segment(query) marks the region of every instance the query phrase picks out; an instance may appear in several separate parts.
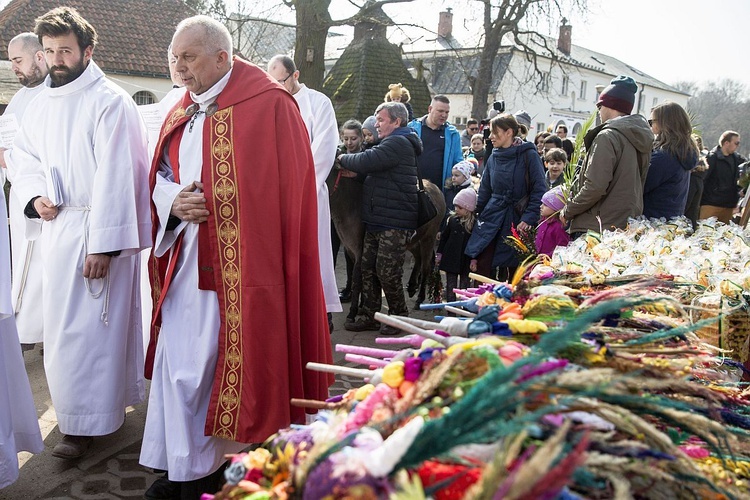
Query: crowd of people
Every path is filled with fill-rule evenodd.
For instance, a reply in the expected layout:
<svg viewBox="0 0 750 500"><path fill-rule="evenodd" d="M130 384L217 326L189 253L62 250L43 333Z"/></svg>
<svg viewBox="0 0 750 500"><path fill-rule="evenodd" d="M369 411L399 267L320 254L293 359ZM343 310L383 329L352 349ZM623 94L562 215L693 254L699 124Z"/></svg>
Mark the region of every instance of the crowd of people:
<svg viewBox="0 0 750 500"><path fill-rule="evenodd" d="M740 134L727 130L710 152L697 143L686 111L670 101L654 106L648 119L632 112L638 86L632 78L618 75L601 93L597 103L599 124L587 131L577 152L565 125L533 135L529 112L495 113L486 120L469 119L463 132L449 123L450 99L435 94L424 115L415 117L408 89L393 83L371 117L352 117L338 127L333 105L325 95L302 84L293 59L282 54L271 59L265 71L233 55L231 35L223 25L205 16L188 17L176 27L168 57L176 86L157 141L150 145L135 102L94 63L97 30L72 8L59 7L38 18L34 33L20 34L9 43L8 54L23 87L7 107L21 125L12 149L4 150L0 162L12 187L9 201L11 242L0 236L0 374L0 488L17 479L17 451L41 452L43 448L20 347L44 341L44 367L62 435L51 454L65 461L82 457L96 438L122 427L126 407L146 399L144 376L151 381L140 463L164 473L147 491L146 498L200 498L200 493L216 490L226 457L292 423L304 423L310 416L289 404L291 398L326 399L331 376L303 369L307 362L331 363L332 316L351 298L355 263L360 263L362 298L357 317L345 324L346 330L399 334L399 329L374 321L385 296L390 314L408 316L402 275L408 244L419 228L420 185L426 180L439 189L448 208L435 241L435 264L446 274L446 300L454 299L453 288L469 286L469 272L510 281L520 261L507 237L534 233L537 252L547 254L588 232L625 227L631 217L733 220L741 194L738 183L747 164L738 153ZM333 274L345 229L332 224L327 177L333 171L360 184L361 256L347 252L347 282L340 292ZM142 346L141 265L147 265L151 290L148 349Z"/></svg>
<svg viewBox="0 0 750 500"><path fill-rule="evenodd" d="M630 218L641 216L668 219L684 215L693 222L713 216L728 224L735 214L740 194L738 183L746 161L736 153L740 135L729 130L719 138L719 145L709 152L699 146L686 111L677 103L665 102L654 107L648 120L639 114L632 114L637 88L634 79L619 75L601 92L597 103L598 123L584 133L578 152L564 124L527 138L531 130L531 115L522 109L513 114L491 111L487 120L468 119L462 133L446 121L451 108L447 96L434 96L426 115L407 124L422 141L423 152L416 159L417 173L442 189L448 212L437 240L436 263L446 275L446 299L453 299L454 284L466 285L470 271L501 280L510 280L519 263L519 256L507 237L532 231L537 253L551 255L555 249L590 231L598 233L605 229L625 228ZM396 310L404 314L400 276L390 276L384 290L386 297L399 296ZM356 331L377 329L370 306L361 321L344 326ZM378 204L367 196L363 213L388 205L381 194ZM381 283L368 270L366 286L370 295ZM349 150L339 163L344 168L361 153ZM393 84L385 101L393 102L393 89L402 89L401 84ZM341 297L349 299L349 279ZM403 262L389 257L384 262ZM403 254L403 245L399 245L396 252ZM383 225L373 231L389 229ZM468 218L467 207L472 207Z"/></svg>

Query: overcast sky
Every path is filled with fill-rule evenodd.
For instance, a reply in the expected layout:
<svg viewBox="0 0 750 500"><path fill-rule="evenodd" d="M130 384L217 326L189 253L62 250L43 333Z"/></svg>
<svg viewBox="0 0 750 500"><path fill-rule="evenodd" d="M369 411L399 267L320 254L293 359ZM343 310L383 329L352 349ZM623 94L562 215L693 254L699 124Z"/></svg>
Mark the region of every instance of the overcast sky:
<svg viewBox="0 0 750 500"><path fill-rule="evenodd" d="M750 0L588 0L586 14L567 13L567 17L572 25L573 43L614 57L668 84L686 80L700 82L729 78L742 82L750 90L750 63L744 55L750 47ZM439 12L451 6L454 14L454 33L459 39L468 38L470 34L464 29L481 30L482 3L475 0L416 0L412 3L387 5L384 10L396 21L418 24L436 30ZM265 4L268 10L260 11L293 23L294 15L277 0L258 0L251 2L245 1L245 6ZM331 14L334 19L342 19L355 11L349 0L332 0ZM538 28L544 33L557 36L559 23L557 19ZM359 4L365 0L350 0Z"/></svg>
<svg viewBox="0 0 750 500"><path fill-rule="evenodd" d="M725 78L737 79L750 89L750 63L745 56L750 46L748 31L750 24L750 0L588 0L588 10L584 17L568 14L572 27L573 43L617 58L644 72L669 84L685 80L700 82ZM470 33L462 32L465 26L480 31L482 3L475 0L415 0L414 4L397 4L386 6L385 10L395 21L410 22L436 29L439 11L452 6L454 14L454 33L459 39L468 37ZM229 6L243 5L255 15L268 16L294 23L294 14L278 0L226 0ZM349 0L332 0L331 14L334 19L344 18L354 11ZM539 30L556 37L559 21L555 20L553 24L542 26ZM0 5L6 5L8 0L0 0ZM362 4L364 0L350 0Z"/></svg>

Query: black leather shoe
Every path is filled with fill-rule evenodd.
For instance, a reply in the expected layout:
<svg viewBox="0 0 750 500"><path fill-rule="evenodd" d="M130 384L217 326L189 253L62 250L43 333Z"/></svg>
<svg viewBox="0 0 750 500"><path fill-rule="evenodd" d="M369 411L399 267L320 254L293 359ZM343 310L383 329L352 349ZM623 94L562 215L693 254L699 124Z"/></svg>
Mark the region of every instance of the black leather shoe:
<svg viewBox="0 0 750 500"><path fill-rule="evenodd" d="M355 321L351 323L345 323L344 328L348 331L353 331L357 332L366 331L378 331L380 328L380 323L372 319L360 318Z"/></svg>
<svg viewBox="0 0 750 500"><path fill-rule="evenodd" d="M170 481L166 475L157 479L148 489L143 496L147 500L181 500L181 484L178 482Z"/></svg>
<svg viewBox="0 0 750 500"><path fill-rule="evenodd" d="M341 290L339 294L339 298L341 303L346 303L351 302L352 295L351 290L352 289L345 288Z"/></svg>
<svg viewBox="0 0 750 500"><path fill-rule="evenodd" d="M402 334L402 330L392 326L383 324L380 328L379 332L381 335L390 336L398 335Z"/></svg>

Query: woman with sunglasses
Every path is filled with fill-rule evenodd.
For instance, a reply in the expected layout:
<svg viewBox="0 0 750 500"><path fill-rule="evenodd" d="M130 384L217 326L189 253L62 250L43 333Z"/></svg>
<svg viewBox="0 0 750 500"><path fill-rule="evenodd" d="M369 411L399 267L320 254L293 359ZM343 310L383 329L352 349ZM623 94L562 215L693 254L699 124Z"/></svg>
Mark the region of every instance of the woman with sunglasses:
<svg viewBox="0 0 750 500"><path fill-rule="evenodd" d="M651 111L651 117L648 121L655 136L655 140L643 193L643 215L650 218L673 218L684 214L690 183L690 172L696 166L699 154L698 149L691 135L692 129L688 114L678 103L666 102L655 106Z"/></svg>

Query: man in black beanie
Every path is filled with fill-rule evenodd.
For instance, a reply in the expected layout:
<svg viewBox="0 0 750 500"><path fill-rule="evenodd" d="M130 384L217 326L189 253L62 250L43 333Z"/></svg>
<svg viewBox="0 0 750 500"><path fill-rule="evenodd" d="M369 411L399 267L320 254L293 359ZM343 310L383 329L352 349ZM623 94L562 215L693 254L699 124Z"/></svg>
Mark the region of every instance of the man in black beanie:
<svg viewBox="0 0 750 500"><path fill-rule="evenodd" d="M570 199L560 215L564 222L570 221L570 233L575 237L589 230L599 232L604 229L625 228L629 217L641 216L643 205L643 189L649 164L654 136L645 118L639 114L631 115L639 85L631 78L626 76L617 76L601 93L597 106L602 124L588 131L584 139L587 155L582 168L575 178Z"/></svg>

